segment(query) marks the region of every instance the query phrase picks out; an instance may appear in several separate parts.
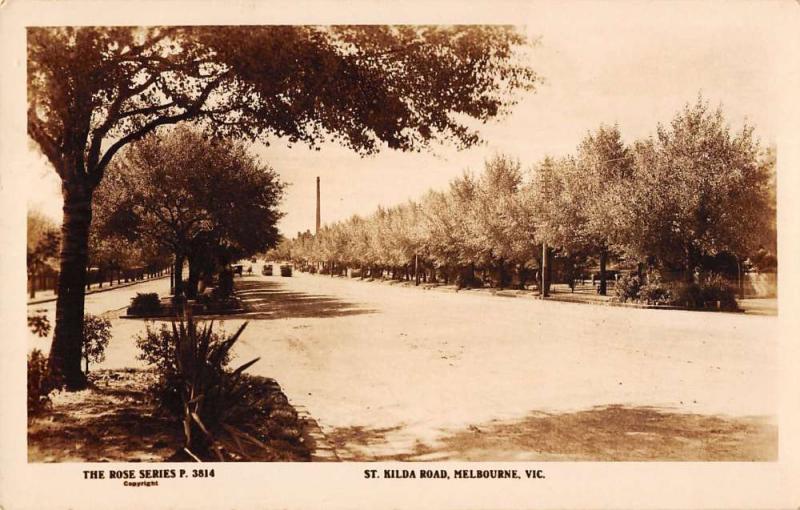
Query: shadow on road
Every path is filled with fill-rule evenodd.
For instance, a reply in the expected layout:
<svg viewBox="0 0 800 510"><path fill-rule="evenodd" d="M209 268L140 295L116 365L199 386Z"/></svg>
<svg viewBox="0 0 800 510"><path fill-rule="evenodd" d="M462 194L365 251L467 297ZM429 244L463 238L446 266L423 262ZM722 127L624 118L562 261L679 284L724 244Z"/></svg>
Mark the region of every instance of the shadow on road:
<svg viewBox="0 0 800 510"><path fill-rule="evenodd" d="M287 290L278 282L259 280L237 280L236 285L236 294L242 302L247 312L236 317L261 320L292 318L327 318L376 313L377 310L366 308L359 304L345 301L331 296L317 295Z"/></svg>
<svg viewBox="0 0 800 510"><path fill-rule="evenodd" d="M648 407L603 406L583 411L557 414L534 412L521 419L467 426L464 430L447 431L432 445L417 442L405 453L391 452L392 434L403 436L403 427L382 428L373 430L362 427L349 427L332 430L328 435L340 458L355 461L511 461L520 460L589 461L777 461L778 428L762 417L743 417L737 418L671 412Z"/></svg>

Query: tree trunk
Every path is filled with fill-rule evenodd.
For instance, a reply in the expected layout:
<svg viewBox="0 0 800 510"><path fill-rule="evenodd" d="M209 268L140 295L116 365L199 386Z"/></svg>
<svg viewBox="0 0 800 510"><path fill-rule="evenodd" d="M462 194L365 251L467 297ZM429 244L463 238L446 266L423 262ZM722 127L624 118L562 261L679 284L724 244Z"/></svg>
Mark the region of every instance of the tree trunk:
<svg viewBox="0 0 800 510"><path fill-rule="evenodd" d="M188 257L189 265L189 273L185 288L186 295L187 299L197 299L197 291L200 273L200 265L196 258L197 257Z"/></svg>
<svg viewBox="0 0 800 510"><path fill-rule="evenodd" d="M600 280L598 292L599 294L604 296L607 295L607 277L606 273L607 255L607 250L603 249L600 254L600 258L599 262L600 266Z"/></svg>
<svg viewBox="0 0 800 510"><path fill-rule="evenodd" d="M173 272L174 278L173 294L175 297L183 295L184 291L182 276L185 257L181 254L176 253Z"/></svg>
<svg viewBox="0 0 800 510"><path fill-rule="evenodd" d="M64 182L61 187L64 200L63 210L62 241L56 310L56 322L48 362L51 373L59 383L63 383L69 390L82 389L86 384L86 378L81 368L83 333L84 303L89 230L92 215L91 206L91 190L84 183Z"/></svg>
<svg viewBox="0 0 800 510"><path fill-rule="evenodd" d="M737 263L737 280L738 294L740 299L745 299L744 292L744 287L742 265L742 260L738 256L736 257Z"/></svg>

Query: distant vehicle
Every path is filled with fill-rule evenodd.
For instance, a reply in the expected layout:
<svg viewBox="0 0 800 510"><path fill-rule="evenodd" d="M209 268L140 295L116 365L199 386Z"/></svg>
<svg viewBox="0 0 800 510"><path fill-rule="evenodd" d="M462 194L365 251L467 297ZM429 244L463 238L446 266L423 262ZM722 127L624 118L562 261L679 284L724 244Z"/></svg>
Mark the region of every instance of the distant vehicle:
<svg viewBox="0 0 800 510"><path fill-rule="evenodd" d="M243 265L239 264L235 265L233 265L232 268L234 274L238 274L239 276L243 276Z"/></svg>
<svg viewBox="0 0 800 510"><path fill-rule="evenodd" d="M281 265L280 268L281 276L284 277L291 277L292 275L292 266L290 265Z"/></svg>
<svg viewBox="0 0 800 510"><path fill-rule="evenodd" d="M265 263L262 268L262 275L267 276L272 276L273 274L273 267L271 263Z"/></svg>

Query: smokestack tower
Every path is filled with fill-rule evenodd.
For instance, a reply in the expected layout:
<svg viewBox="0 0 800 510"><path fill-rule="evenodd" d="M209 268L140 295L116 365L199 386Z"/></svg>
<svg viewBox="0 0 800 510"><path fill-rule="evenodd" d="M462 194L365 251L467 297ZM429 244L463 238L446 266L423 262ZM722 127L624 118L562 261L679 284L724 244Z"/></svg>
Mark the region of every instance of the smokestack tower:
<svg viewBox="0 0 800 510"><path fill-rule="evenodd" d="M316 226L315 235L319 233L320 227L321 216L320 211L320 178L318 175L316 178Z"/></svg>

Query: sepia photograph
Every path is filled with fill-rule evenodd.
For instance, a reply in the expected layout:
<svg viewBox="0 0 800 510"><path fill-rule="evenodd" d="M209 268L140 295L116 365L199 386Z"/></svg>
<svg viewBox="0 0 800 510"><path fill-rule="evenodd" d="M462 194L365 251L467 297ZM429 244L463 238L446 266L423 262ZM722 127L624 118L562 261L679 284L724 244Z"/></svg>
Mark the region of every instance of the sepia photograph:
<svg viewBox="0 0 800 510"><path fill-rule="evenodd" d="M73 482L113 479L127 487L151 487L189 476L217 484L224 464L354 463L360 483L429 479L495 483L546 484L556 467L635 463L641 471L667 464L780 466L789 436L785 377L786 306L785 255L795 228L777 220L797 205L779 201L779 162L798 147L786 137L786 75L776 46L793 47L774 23L784 14L797 21L800 4L790 2L502 3L506 21L516 5L526 10L518 21L424 22L357 20L288 23L262 15L229 23L211 15L188 22L91 21L17 23L20 51L15 56L26 119L2 127L20 140L3 181L13 183L19 229L4 228L4 244L27 247L24 338L8 337L27 361L25 426L23 465L75 465ZM20 286L3 293L3 302L23 304ZM23 356L4 356L4 363L22 367ZM21 282L22 268L3 267ZM743 504L722 498L716 506Z"/></svg>

